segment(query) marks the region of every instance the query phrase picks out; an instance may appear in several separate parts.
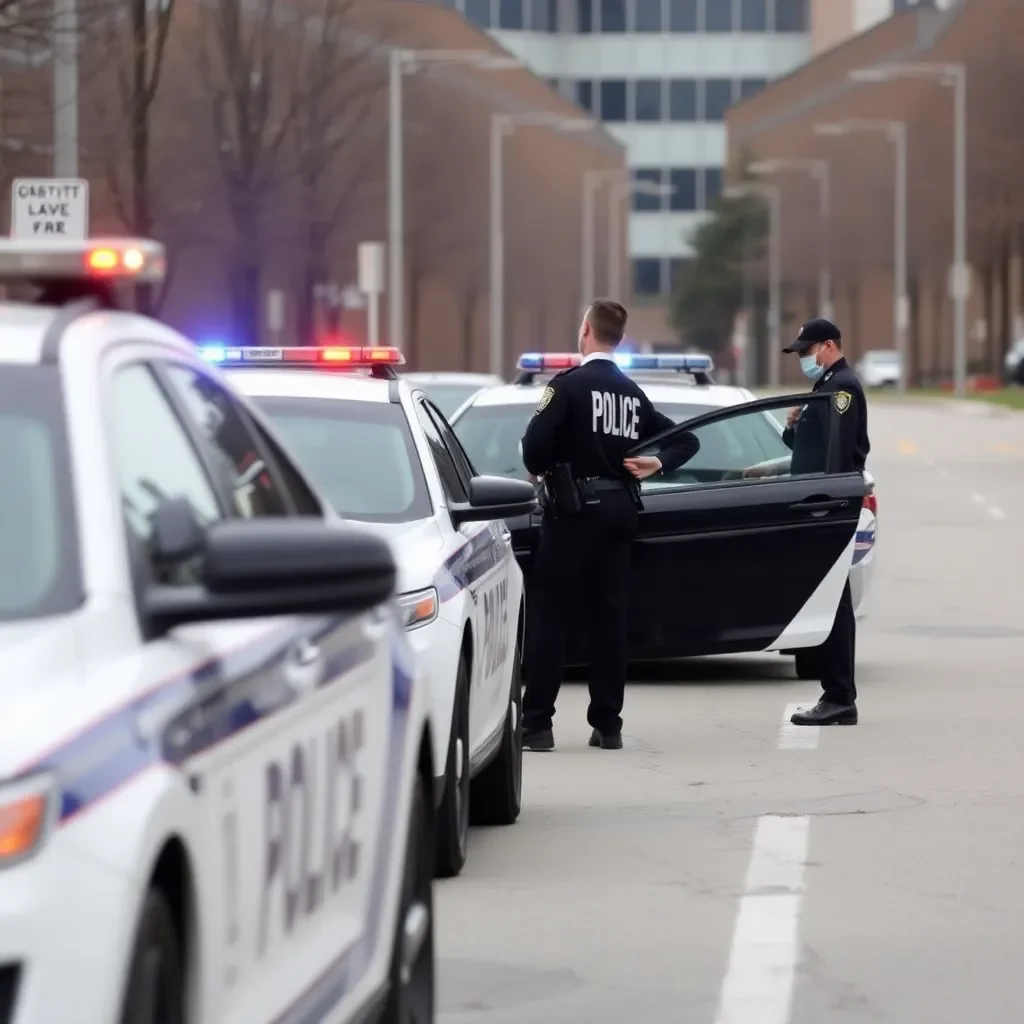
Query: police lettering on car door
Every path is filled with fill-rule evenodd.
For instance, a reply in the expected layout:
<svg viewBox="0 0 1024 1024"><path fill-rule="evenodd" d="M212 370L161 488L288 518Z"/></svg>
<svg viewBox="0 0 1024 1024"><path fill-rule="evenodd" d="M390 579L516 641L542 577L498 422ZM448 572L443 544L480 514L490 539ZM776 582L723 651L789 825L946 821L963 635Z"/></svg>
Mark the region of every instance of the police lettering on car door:
<svg viewBox="0 0 1024 1024"><path fill-rule="evenodd" d="M509 646L509 635L507 597L507 579L503 579L483 593L484 623L483 652L481 678L489 677L502 668L506 663Z"/></svg>
<svg viewBox="0 0 1024 1024"><path fill-rule="evenodd" d="M630 396L592 390L592 432L635 440L639 440L639 430L641 402L639 398Z"/></svg>

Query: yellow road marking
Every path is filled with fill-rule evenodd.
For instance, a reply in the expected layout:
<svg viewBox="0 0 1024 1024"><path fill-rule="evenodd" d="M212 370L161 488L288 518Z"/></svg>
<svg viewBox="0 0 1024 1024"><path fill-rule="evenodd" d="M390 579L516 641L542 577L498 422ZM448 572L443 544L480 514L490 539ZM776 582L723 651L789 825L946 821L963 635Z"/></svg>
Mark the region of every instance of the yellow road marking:
<svg viewBox="0 0 1024 1024"><path fill-rule="evenodd" d="M913 455L918 453L918 447L914 442L908 439L899 439L897 445L899 452L906 455Z"/></svg>

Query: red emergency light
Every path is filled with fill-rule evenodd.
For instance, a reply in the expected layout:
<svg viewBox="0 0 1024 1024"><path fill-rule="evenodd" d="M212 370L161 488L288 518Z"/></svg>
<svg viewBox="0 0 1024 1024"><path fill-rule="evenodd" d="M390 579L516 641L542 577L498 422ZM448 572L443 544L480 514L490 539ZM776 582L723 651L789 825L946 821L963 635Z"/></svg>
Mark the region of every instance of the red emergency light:
<svg viewBox="0 0 1024 1024"><path fill-rule="evenodd" d="M546 353L529 353L521 355L517 363L517 369L534 373L541 372L563 370L580 365L582 358L578 352Z"/></svg>
<svg viewBox="0 0 1024 1024"><path fill-rule="evenodd" d="M389 346L368 347L364 346L292 346L268 348L213 345L200 346L200 354L207 361L221 366L236 367L268 366L313 367L324 369L372 369L404 365L404 357L398 348Z"/></svg>

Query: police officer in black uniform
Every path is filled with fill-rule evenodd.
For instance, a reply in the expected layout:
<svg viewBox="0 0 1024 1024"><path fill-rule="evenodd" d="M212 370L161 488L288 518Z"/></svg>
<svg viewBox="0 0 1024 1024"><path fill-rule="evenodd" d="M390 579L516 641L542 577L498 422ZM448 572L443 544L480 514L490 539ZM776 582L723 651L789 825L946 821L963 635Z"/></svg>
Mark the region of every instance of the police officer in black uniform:
<svg viewBox="0 0 1024 1024"><path fill-rule="evenodd" d="M795 341L782 351L799 354L803 373L814 382L813 391L831 393L839 424L839 438L830 469L835 472L863 471L870 446L867 430L867 406L861 382L843 357L841 332L832 322L818 318L805 323ZM855 680L855 620L850 584L847 578L831 633L817 652L823 695L815 707L795 713L790 720L797 725L819 726L835 724L852 725L858 722L857 695ZM825 463L830 425L821 417L829 411L813 403L802 410L796 409L790 412L782 440L792 449L791 474L819 471Z"/></svg>
<svg viewBox="0 0 1024 1024"><path fill-rule="evenodd" d="M631 544L636 533L640 500L639 481L661 471L676 469L698 452L700 442L690 433L674 437L655 455L627 458L627 453L641 442L675 426L672 420L657 411L638 385L620 370L612 356L624 333L628 313L619 303L602 300L592 303L581 324L578 341L582 364L555 376L543 393L522 440L523 461L530 474L541 479L543 515L534 586L530 596L536 613L524 700L524 750L553 751L552 719L561 683L570 615L585 614L590 640L590 705L587 719L593 730L589 745L606 749L621 749L622 710L627 668L626 604Z"/></svg>

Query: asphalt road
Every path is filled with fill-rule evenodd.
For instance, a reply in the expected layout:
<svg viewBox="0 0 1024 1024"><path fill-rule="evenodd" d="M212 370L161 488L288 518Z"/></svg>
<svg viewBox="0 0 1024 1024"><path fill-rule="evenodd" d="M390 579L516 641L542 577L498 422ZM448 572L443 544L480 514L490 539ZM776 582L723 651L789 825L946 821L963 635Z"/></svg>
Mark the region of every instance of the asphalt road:
<svg viewBox="0 0 1024 1024"><path fill-rule="evenodd" d="M513 828L475 831L464 876L437 886L442 1024L827 1024L961 1024L965 1019L1007 1024L1024 1020L1024 735L1024 540L1024 415L984 407L878 402L871 409L873 452L868 464L877 479L880 525L873 604L858 645L861 724L797 737L782 725L787 705L815 701L815 685L795 681L785 658L770 655L686 663L627 690L623 752L588 750L584 687L566 686L556 721L557 753L526 755L523 815Z"/></svg>

